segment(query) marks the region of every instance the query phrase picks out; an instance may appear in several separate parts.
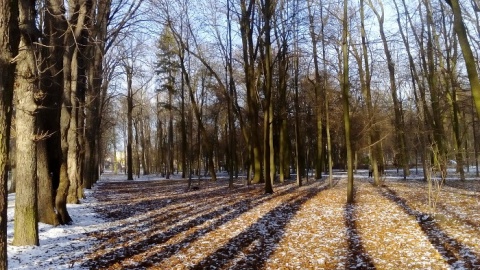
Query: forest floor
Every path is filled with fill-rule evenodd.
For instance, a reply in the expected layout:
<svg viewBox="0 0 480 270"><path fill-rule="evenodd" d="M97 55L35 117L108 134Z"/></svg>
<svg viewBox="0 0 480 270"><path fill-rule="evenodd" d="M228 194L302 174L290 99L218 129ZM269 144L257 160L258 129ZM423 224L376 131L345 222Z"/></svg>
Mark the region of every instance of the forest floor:
<svg viewBox="0 0 480 270"><path fill-rule="evenodd" d="M109 228L89 233L100 242L82 260L81 265L93 269L289 269L480 269L480 181L448 181L439 194L435 213L428 206L428 189L424 182L416 180L405 181L387 180L382 187L374 187L368 178L357 178L355 185L355 202L352 206L346 203L346 178L335 178L333 188L325 181L312 181L299 188L293 181L275 186L275 192L271 195L264 194L262 185L245 186L237 182L233 190L229 190L227 181L194 183L200 189L187 192L185 180L141 181L101 181L93 194L99 202L96 211L113 222Z"/></svg>
<svg viewBox="0 0 480 270"><path fill-rule="evenodd" d="M74 269L86 269L480 269L480 180L449 180L439 193L435 212L428 205L428 191L426 183L417 179L403 180L387 177L382 187L374 187L366 175L355 175L355 204L346 204L346 181L343 175L335 175L332 188L326 180L310 181L299 187L292 181L274 185L274 194L266 195L261 184L246 186L239 180L231 191L225 178L216 182L194 180L194 185L199 189L187 191L187 182L183 180L140 180L128 181L113 175L104 175L88 195L94 199L90 205L99 217L106 221L100 226L84 226L84 231L70 237L70 250L59 257ZM49 269L38 261L38 269ZM55 260L49 263L55 269ZM68 230L68 225L61 230Z"/></svg>

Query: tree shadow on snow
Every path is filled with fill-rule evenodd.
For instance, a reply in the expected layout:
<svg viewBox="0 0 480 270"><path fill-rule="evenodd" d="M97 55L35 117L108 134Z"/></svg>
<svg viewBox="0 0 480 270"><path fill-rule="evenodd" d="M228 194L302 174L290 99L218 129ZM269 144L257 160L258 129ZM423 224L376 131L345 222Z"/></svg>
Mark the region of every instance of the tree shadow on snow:
<svg viewBox="0 0 480 270"><path fill-rule="evenodd" d="M172 238L188 231L193 228L203 226L208 221L208 225L194 232L179 242L165 246L159 251L152 255L147 255L135 267L148 267L160 262L174 255L178 250L229 221L271 199L293 192L297 187L292 185L292 187L277 192L272 195L248 196L242 196L242 194L227 195L218 193L209 195L207 189L207 196L211 200L194 200L200 195L191 193L181 201L190 200L197 203L193 209L187 209L181 206L173 213L160 213L144 218L150 227L145 228L145 230L137 230L139 220L135 220L95 234L96 237L104 241L101 245L96 246L96 250L110 249L105 253L92 256L82 265L91 269L108 268L139 254L146 253L154 246L162 245ZM211 205L222 205L223 202L227 204L219 208L212 210ZM117 211L121 211L133 206L126 207L119 205ZM186 217L198 216L184 223ZM143 206L139 201L134 207ZM108 241L108 239L116 239L116 241ZM129 216L122 213L121 217ZM174 197L168 200L176 201Z"/></svg>
<svg viewBox="0 0 480 270"><path fill-rule="evenodd" d="M347 262L346 269L376 269L374 265L373 261L364 248L362 241L357 229L356 221L355 208L355 204L349 204L347 203L345 207L344 215L347 232L348 251L347 258Z"/></svg>
<svg viewBox="0 0 480 270"><path fill-rule="evenodd" d="M477 254L442 230L428 214L415 210L409 207L406 200L402 198L393 190L387 187L383 187L381 191L381 195L395 203L404 210L405 213L414 217L424 233L428 238L430 242L437 250L448 264L454 269L480 269L480 259Z"/></svg>
<svg viewBox="0 0 480 270"><path fill-rule="evenodd" d="M228 242L190 269L221 269L225 268L232 269L262 269L270 256L275 250L284 235L286 226L299 210L303 204L320 192L328 188L328 184L319 189L313 188L306 190L271 210L260 218L257 222L253 224L235 237L229 240Z"/></svg>

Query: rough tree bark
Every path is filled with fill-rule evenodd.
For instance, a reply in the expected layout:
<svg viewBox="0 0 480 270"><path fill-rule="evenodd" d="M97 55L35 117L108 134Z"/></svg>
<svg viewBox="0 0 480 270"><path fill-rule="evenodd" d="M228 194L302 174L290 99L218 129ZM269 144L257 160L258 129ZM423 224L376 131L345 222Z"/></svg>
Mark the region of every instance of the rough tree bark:
<svg viewBox="0 0 480 270"><path fill-rule="evenodd" d="M15 209L14 238L12 244L16 246L31 245L39 245L38 230L37 200L36 161L36 150L35 115L37 111L37 106L35 102L35 95L38 85L38 77L35 54L36 50L34 43L39 37L39 33L35 23L36 17L35 0L21 0L19 3L19 11L20 41L19 48L22 48L16 58L17 64L16 69L15 92L16 124L16 165L23 169L18 170L16 175L17 183Z"/></svg>
<svg viewBox="0 0 480 270"><path fill-rule="evenodd" d="M42 60L41 89L43 97L40 104L40 109L37 115L37 125L40 133L48 135L46 139L39 142L37 146L37 160L38 194L38 203L39 221L47 224L58 225L59 221L54 205L56 189L58 189L60 164L60 138L59 134L60 126L60 111L61 97L63 90L63 57L64 53L63 36L67 28L67 23L65 17L65 10L62 6L62 0L50 0L46 2L46 8L44 15L43 44L41 54Z"/></svg>
<svg viewBox="0 0 480 270"><path fill-rule="evenodd" d="M0 269L7 269L7 198L8 200L7 191L8 167L11 124L13 96L13 89L15 69L15 65L11 61L18 52L18 44L19 40L18 29L18 5L17 1L5 1L0 1L0 199Z"/></svg>

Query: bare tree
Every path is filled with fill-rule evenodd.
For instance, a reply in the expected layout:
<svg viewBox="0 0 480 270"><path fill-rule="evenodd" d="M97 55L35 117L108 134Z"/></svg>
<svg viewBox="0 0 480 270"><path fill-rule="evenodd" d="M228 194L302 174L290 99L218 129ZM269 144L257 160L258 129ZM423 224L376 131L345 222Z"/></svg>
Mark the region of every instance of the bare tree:
<svg viewBox="0 0 480 270"><path fill-rule="evenodd" d="M396 141L398 145L397 147L400 155L399 161L403 169L403 173L404 179L410 174L409 169L408 153L406 145L405 134L405 126L403 118L403 110L398 93L396 78L395 63L394 63L390 47L389 47L384 28L384 9L382 0L377 0L376 5L373 4L372 0L368 0L368 4L375 14L379 23L380 37L381 37L388 68L390 84L390 91L392 96L396 131L395 130ZM378 6L379 10L375 7Z"/></svg>
<svg viewBox="0 0 480 270"><path fill-rule="evenodd" d="M477 66L470 44L468 39L466 30L465 25L463 21L462 15L462 11L458 0L445 0L451 6L454 16L454 29L456 34L463 54L470 83L471 91L474 101L475 106L478 114L480 117L480 80L478 75ZM477 7L478 9L478 4L479 3L475 2Z"/></svg>

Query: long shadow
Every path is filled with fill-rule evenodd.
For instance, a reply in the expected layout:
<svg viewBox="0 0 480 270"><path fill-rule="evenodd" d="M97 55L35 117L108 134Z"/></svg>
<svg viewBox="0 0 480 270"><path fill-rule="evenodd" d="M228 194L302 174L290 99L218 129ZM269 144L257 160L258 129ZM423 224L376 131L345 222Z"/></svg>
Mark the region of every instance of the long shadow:
<svg viewBox="0 0 480 270"><path fill-rule="evenodd" d="M292 198L273 209L241 233L228 241L228 242L190 269L216 269L228 267L230 269L262 269L268 259L274 251L285 233L285 227L298 211L303 204L318 193L328 188L326 185L319 189L310 189Z"/></svg>
<svg viewBox="0 0 480 270"><path fill-rule="evenodd" d="M129 235L138 234L139 224L145 223L142 226L148 226L152 224L157 224L168 220L170 225L177 222L181 219L180 215L184 212L195 211L190 214L197 215L208 211L211 209L210 204L219 200L220 195L215 196L204 200L198 200L198 195L193 195L185 200L191 200L195 199L196 204L194 210L191 210L193 206L186 204L179 205L171 207L176 204L176 200L165 198L146 199L139 202L133 203L127 205L110 203L112 205L103 206L101 205L95 209L96 212L108 220L113 221L130 218L135 215L141 215L155 210L155 214L146 215L141 218L137 218L133 221L129 222L124 222L115 227L111 227L106 230L92 232L86 235L100 239L107 239L116 234L125 233ZM106 244L104 244L103 249Z"/></svg>
<svg viewBox="0 0 480 270"><path fill-rule="evenodd" d="M150 249L152 245L156 245L164 243L170 239L183 232L187 231L191 228L199 226L210 220L223 216L216 222L214 226L209 226L205 229L193 235L188 241L192 241L210 231L225 223L258 206L266 201L293 191L298 188L293 186L289 188L268 196L264 195L257 197L248 197L240 200L234 203L209 212L204 213L200 216L185 223L173 227L165 231L161 231L154 227L149 229L159 231L151 235L146 240L132 241L127 245L123 244L128 241L135 238L135 235L145 236L148 232L142 231L140 232L128 231L134 235L129 235L127 240L122 240L123 243L116 243L117 248L102 255L94 257L83 263L82 265L91 269L107 268L118 262L144 252ZM166 254L161 256L165 258L171 256L171 252L176 248L168 248ZM179 218L168 224L174 224L183 220ZM106 247L107 244L99 247L101 249ZM112 237L112 230L109 231ZM217 204L222 204L220 200ZM122 237L126 237L123 233Z"/></svg>
<svg viewBox="0 0 480 270"><path fill-rule="evenodd" d="M456 180L448 180L448 178L446 182L445 180L445 186L458 190L463 190L469 192L473 191L475 193L473 194L463 194L463 195L468 197L480 199L480 181L476 180L468 180L464 181Z"/></svg>
<svg viewBox="0 0 480 270"><path fill-rule="evenodd" d="M447 213L452 216L454 216L456 220L459 220L464 223L474 228L478 228L480 227L480 223L471 220L458 213L448 209L443 205L437 205L437 208L442 210L440 211Z"/></svg>
<svg viewBox="0 0 480 270"><path fill-rule="evenodd" d="M152 189L159 193L163 190L171 193L171 188L168 183L162 181L161 183L144 181L135 183L126 181L124 182L104 183L101 189L111 194L111 198L107 198L103 195L105 192L99 191L103 196L98 199L102 203L94 210L108 220L113 221L130 218L133 214L138 215L152 211L157 211L163 208L168 207L182 201L196 201L196 210L200 209L208 203L217 202L225 198L225 194L215 193L215 190L208 190L202 193L196 192L181 193L159 198L158 197L144 198L139 201L132 202L125 198L123 201L128 204L122 204L122 201L118 202L118 197L140 197L145 196L144 191L151 191ZM192 207L189 205L180 205L173 208L170 207L167 214L161 212L154 215L150 215L134 220L135 224L146 222L151 222L159 223L158 216L163 216L165 220L177 212L179 212ZM120 229L129 226L131 223L126 222L114 229ZM204 201L198 199L204 197ZM175 181L170 181L177 185ZM182 186L186 185L183 181ZM132 192L133 187L136 191ZM197 214L201 212L197 210ZM111 227L110 231L114 230Z"/></svg>
<svg viewBox="0 0 480 270"><path fill-rule="evenodd" d="M346 204L344 214L345 222L347 230L347 237L348 247L347 262L346 269L376 269L373 262L372 258L368 254L364 248L362 241L357 229L356 221L355 208L355 204Z"/></svg>
<svg viewBox="0 0 480 270"><path fill-rule="evenodd" d="M424 233L428 238L430 242L437 250L448 264L453 268L470 269L480 269L480 260L476 253L469 248L448 235L447 233L442 230L428 214L415 210L409 207L405 199L400 197L395 191L387 187L383 187L381 193L384 197L394 202L403 209L405 213L414 217Z"/></svg>

